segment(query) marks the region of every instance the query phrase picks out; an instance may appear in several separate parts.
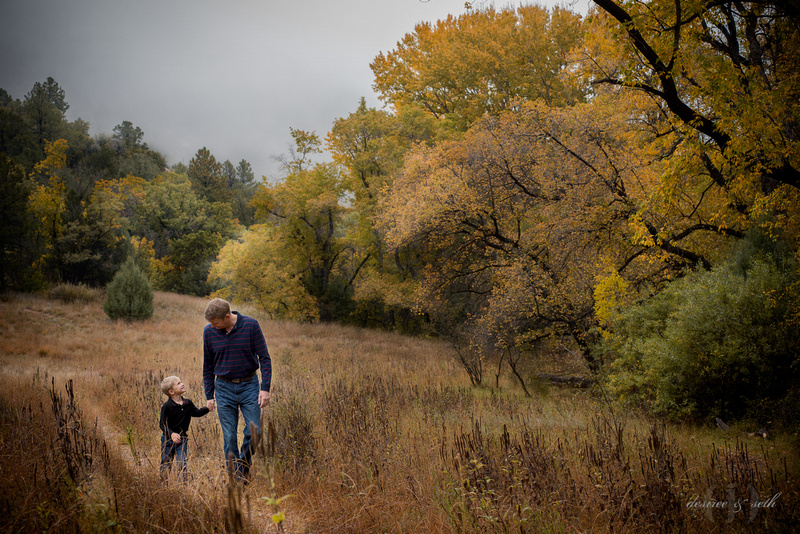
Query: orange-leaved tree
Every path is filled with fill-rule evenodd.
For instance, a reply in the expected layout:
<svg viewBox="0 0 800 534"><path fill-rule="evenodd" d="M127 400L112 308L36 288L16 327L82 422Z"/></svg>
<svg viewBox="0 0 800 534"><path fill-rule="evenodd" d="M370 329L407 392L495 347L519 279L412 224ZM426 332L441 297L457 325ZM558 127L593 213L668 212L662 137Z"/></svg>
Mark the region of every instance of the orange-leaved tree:
<svg viewBox="0 0 800 534"><path fill-rule="evenodd" d="M385 102L398 110L413 103L421 105L433 116L447 120L452 127L462 131L486 113L494 114L510 108L515 99L542 100L553 106L564 106L582 100L585 92L569 74L570 53L580 42L583 34L580 16L570 11L558 8L549 11L537 5L497 11L493 8L474 10L457 17L451 16L435 24L421 23L401 40L394 51L379 54L371 65L375 78L374 86Z"/></svg>
<svg viewBox="0 0 800 534"><path fill-rule="evenodd" d="M707 191L718 187L726 197L719 216L726 219L731 210L738 212L744 224L755 215L761 216L766 205L781 210L787 194L783 186L800 187L800 141L798 134L800 115L800 12L794 4L779 1L749 2L698 0L656 0L645 3L623 0L595 0L600 9L593 15L594 39L587 40L587 62L594 85L609 84L645 94L657 105L663 117L660 136L662 154L670 159L670 167L663 175L662 196L670 202L684 193L685 183L704 184ZM725 220L719 220L719 226L730 224Z"/></svg>
<svg viewBox="0 0 800 534"><path fill-rule="evenodd" d="M654 211L651 200L665 163L653 157L650 147L655 136L644 121L631 120L647 103L618 91L597 95L592 103L557 109L538 103L520 103L516 110L477 122L463 139L412 152L382 207L381 221L393 246L420 246L438 260L427 265L422 283L427 295L421 305L445 324L471 325L483 345L493 345L511 358L517 351L531 349L537 340L547 337L572 338L592 368L597 368L591 345L595 324L594 289L610 265L637 286L655 284L679 273L682 267L707 263L732 230L718 231L703 221L717 207L711 196L696 206L693 213ZM665 234L654 230L668 226L673 230Z"/></svg>

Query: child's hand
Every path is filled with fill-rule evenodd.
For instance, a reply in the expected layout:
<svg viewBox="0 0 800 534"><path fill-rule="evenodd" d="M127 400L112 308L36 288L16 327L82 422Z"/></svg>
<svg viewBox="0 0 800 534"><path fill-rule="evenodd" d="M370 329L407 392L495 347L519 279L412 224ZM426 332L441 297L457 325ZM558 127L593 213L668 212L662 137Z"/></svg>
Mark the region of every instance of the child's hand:
<svg viewBox="0 0 800 534"><path fill-rule="evenodd" d="M181 442L181 438L179 434L177 433L172 433L171 438L174 443L176 443L176 444Z"/></svg>

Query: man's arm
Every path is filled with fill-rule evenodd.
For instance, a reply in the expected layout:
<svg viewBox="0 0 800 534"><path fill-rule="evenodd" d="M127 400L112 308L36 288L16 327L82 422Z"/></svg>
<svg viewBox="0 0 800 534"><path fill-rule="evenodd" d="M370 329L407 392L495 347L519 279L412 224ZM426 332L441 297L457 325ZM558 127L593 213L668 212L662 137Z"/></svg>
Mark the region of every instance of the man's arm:
<svg viewBox="0 0 800 534"><path fill-rule="evenodd" d="M207 406L210 410L214 409L215 386L214 365L214 356L207 338L207 326L203 333L203 378L204 390L207 401Z"/></svg>
<svg viewBox="0 0 800 534"><path fill-rule="evenodd" d="M259 399L259 403L262 407L269 403L272 373L271 360L265 338L258 322L254 320L251 336L251 347L253 353L257 355L261 372L261 381ZM262 405L262 398L266 399Z"/></svg>

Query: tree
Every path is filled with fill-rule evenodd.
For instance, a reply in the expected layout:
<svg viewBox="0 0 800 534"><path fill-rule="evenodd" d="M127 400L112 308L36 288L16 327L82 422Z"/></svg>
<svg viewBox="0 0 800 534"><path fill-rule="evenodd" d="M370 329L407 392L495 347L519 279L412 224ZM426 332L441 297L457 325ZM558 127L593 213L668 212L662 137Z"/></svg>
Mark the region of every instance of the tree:
<svg viewBox="0 0 800 534"><path fill-rule="evenodd" d="M122 266L106 289L106 300L104 304L104 311L111 320L123 319L128 321L135 320L143 320L151 318L153 314L153 293L148 279L138 267L134 258L130 257Z"/></svg>
<svg viewBox="0 0 800 534"><path fill-rule="evenodd" d="M344 203L343 175L338 165L317 163L310 167L309 155L320 151L317 134L292 129L296 147L291 157L280 158L289 174L278 183L261 183L253 201L258 223L239 242L227 245L212 269L211 280L225 283L223 293L243 296L255 289L249 300L257 301L266 311L280 316L329 321L346 318L354 280L361 266L355 261L354 250L347 241L349 208ZM254 257L255 251L265 257ZM286 284L284 289L277 287Z"/></svg>
<svg viewBox="0 0 800 534"><path fill-rule="evenodd" d="M36 82L31 90L25 97L23 107L38 146L43 151L47 141L51 142L63 137L67 122L65 114L69 106L65 99L65 92L52 77L48 77L44 83Z"/></svg>
<svg viewBox="0 0 800 534"><path fill-rule="evenodd" d="M40 253L34 267L60 281L62 259L58 253L57 245L63 235L67 209L67 190L64 178L68 145L65 140L61 139L51 143L47 142L45 146L46 157L36 165L30 176L32 188L29 198L29 208L34 218L36 232L35 237Z"/></svg>
<svg viewBox="0 0 800 534"><path fill-rule="evenodd" d="M242 159L234 170L233 177L233 195L232 204L234 216L243 226L251 226L254 222L254 218L255 210L251 203L256 191L257 186L250 163Z"/></svg>
<svg viewBox="0 0 800 534"><path fill-rule="evenodd" d="M308 294L314 299L317 311L311 311L308 315L317 315L323 322L347 316L344 310L353 280L359 268L352 263L352 249L344 239L347 209L342 203L344 194L341 172L335 164L318 164L308 170L299 170L287 176L282 182L275 184L262 184L253 201L256 211L256 219L275 226L274 238L279 240L286 257L278 260L290 270L286 276L299 278Z"/></svg>
<svg viewBox="0 0 800 534"><path fill-rule="evenodd" d="M27 207L29 187L24 171L7 156L0 152L0 291L11 289L29 289L36 284L36 274L30 272L31 260L27 244L32 228L32 222Z"/></svg>
<svg viewBox="0 0 800 534"><path fill-rule="evenodd" d="M166 172L144 187L141 199L134 203L134 214L130 233L147 239L153 246L155 258L153 267L157 274L154 285L164 290L205 296L215 289L207 282L210 266L225 241L233 235L234 228L229 204L220 202L212 203L198 196L191 182L184 176Z"/></svg>
<svg viewBox="0 0 800 534"><path fill-rule="evenodd" d="M572 12L557 8L550 12L538 6L525 6L516 10L508 9L497 11L492 8L471 11L458 17L451 16L435 25L419 23L412 34L407 34L392 52L379 54L371 65L375 78L375 87L384 101L399 110L413 103L419 104L435 117L448 120L461 132L485 113L495 114L510 108L517 97L532 100L543 99L548 105L561 106L583 100L583 91L566 76L570 62L569 53L580 42L582 34L580 17Z"/></svg>
<svg viewBox="0 0 800 534"><path fill-rule="evenodd" d="M318 301L308 291L302 280L302 268L298 268L292 242L288 242L280 235L278 227L268 224L257 224L249 228L239 239L228 241L221 250L209 273L209 281L221 288L214 294L240 302L251 302L273 317L302 321L316 321L320 319L320 311Z"/></svg>
<svg viewBox="0 0 800 534"><path fill-rule="evenodd" d="M229 202L231 197L230 189L228 188L226 178L222 172L222 166L210 152L207 148L203 147L197 153L190 161L187 173L193 187L197 192L200 197L210 202Z"/></svg>
<svg viewBox="0 0 800 534"><path fill-rule="evenodd" d="M356 313L362 324L378 324L385 327L400 327L407 331L415 327L420 316L412 311L413 302L407 293L407 282L416 268L422 268L413 251L403 248L389 253L384 235L374 223L380 201L402 165L404 156L409 149L420 143L430 144L446 135L438 127L437 121L416 105L406 106L395 115L368 107L363 97L356 111L345 118L337 119L326 139L328 150L332 153L334 161L347 169L343 184L352 199L354 221L347 239L357 250L364 263L354 284L354 296L358 308Z"/></svg>
<svg viewBox="0 0 800 534"><path fill-rule="evenodd" d="M606 56L602 61L592 62L596 84L613 84L644 92L660 104L662 112L671 118L671 130L664 131L665 145L673 144L672 157L676 161L674 181L689 172L705 175L710 182L726 191L733 206L745 213L758 195L768 194L781 184L800 187L800 142L794 132L800 116L797 96L800 92L800 81L795 74L800 64L800 13L785 2L686 1L660 0L646 3L609 0L595 0L597 4L609 17L597 16L597 24L608 24L613 47L596 40L593 56Z"/></svg>
<svg viewBox="0 0 800 534"><path fill-rule="evenodd" d="M98 177L93 170L82 166L71 168L67 165L68 143L61 139L45 146L46 157L35 166L30 176L31 190L29 197L29 209L36 222L32 235L37 257L34 266L47 279L55 282L86 283L94 285L107 283L116 268L123 259L126 251L122 239L123 229L118 225L114 205L96 202L97 198L93 195Z"/></svg>
<svg viewBox="0 0 800 534"><path fill-rule="evenodd" d="M776 240L753 233L744 240L730 260L709 271L699 269L670 284L661 292L611 315L610 332L603 345L610 361L605 372L609 391L626 402L675 419L688 418L711 421L716 417L739 419L745 417L794 424L799 416L795 403L783 401L787 394L798 387L797 359L798 269L790 247L780 247Z"/></svg>
<svg viewBox="0 0 800 534"><path fill-rule="evenodd" d="M662 164L646 150L654 135L630 119L632 112L642 109L642 102L614 92L597 96L592 103L552 109L541 103L521 103L518 109L479 121L460 140L442 143L433 148L419 147L407 155L404 166L383 202L378 219L392 247L414 247L426 261L417 301L438 323L463 336L465 323L479 339L473 342L497 346L496 355L531 349L543 338L571 338L595 370L599 365L592 348L596 323L593 296L597 278L611 265L636 287L661 284L691 265L706 265L724 255L730 236L738 233L735 225L712 224L709 218L718 212L718 198L709 193L689 210L659 212L652 208L651 196L657 188Z"/></svg>
<svg viewBox="0 0 800 534"><path fill-rule="evenodd" d="M118 169L117 174L121 176L134 175L148 180L152 180L166 169L166 162L163 155L148 149L139 147L128 151L121 155L118 164Z"/></svg>
<svg viewBox="0 0 800 534"><path fill-rule="evenodd" d="M236 170L230 160L226 160L221 166L221 172L225 180L227 188L233 190L236 186Z"/></svg>
<svg viewBox="0 0 800 534"><path fill-rule="evenodd" d="M236 175L236 179L241 186L247 188L255 185L255 179L253 171L251 166L249 162L243 159L242 159L236 167L235 171Z"/></svg>
<svg viewBox="0 0 800 534"><path fill-rule="evenodd" d="M141 147L146 149L146 145L142 144L144 133L141 128L135 126L129 121L124 121L120 124L115 126L113 130L113 138L119 142L123 150L130 150Z"/></svg>
<svg viewBox="0 0 800 534"><path fill-rule="evenodd" d="M14 159L19 163L27 162L28 156L37 150L36 141L26 121L23 111L22 103L18 100L13 100L5 90L0 89L4 95L0 104L0 152Z"/></svg>
<svg viewBox="0 0 800 534"><path fill-rule="evenodd" d="M289 155L280 155L273 158L280 163L286 174L292 174L305 170L310 164L312 155L321 153L321 142L316 132L310 132L290 127L290 133L293 139L294 144L289 146Z"/></svg>

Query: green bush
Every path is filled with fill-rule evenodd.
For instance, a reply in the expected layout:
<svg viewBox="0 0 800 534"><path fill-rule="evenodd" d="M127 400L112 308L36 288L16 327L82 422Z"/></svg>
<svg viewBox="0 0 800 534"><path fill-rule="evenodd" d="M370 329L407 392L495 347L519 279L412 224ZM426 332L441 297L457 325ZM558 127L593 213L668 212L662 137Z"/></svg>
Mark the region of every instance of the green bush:
<svg viewBox="0 0 800 534"><path fill-rule="evenodd" d="M106 289L107 298L104 304L104 311L110 319L140 320L152 318L153 310L153 292L149 281L146 276L139 268L134 259L130 257L122 266Z"/></svg>
<svg viewBox="0 0 800 534"><path fill-rule="evenodd" d="M622 314L613 324L613 332L602 348L612 362L607 367L606 383L611 391L623 399L642 405L652 412L667 416L712 419L716 416L735 419L748 418L763 419L775 415L784 400L797 386L798 328L798 289L797 266L792 262L759 252L735 255L729 263L714 270L693 272L669 285L666 289Z"/></svg>

